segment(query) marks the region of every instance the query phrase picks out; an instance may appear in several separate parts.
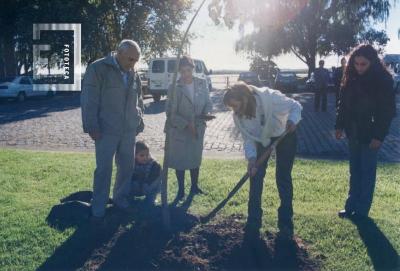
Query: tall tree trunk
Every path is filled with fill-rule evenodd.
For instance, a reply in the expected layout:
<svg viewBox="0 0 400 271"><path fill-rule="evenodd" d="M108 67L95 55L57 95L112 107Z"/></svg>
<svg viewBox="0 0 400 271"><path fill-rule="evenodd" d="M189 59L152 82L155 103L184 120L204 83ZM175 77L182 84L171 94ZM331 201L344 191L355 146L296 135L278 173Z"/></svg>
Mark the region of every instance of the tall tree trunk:
<svg viewBox="0 0 400 271"><path fill-rule="evenodd" d="M27 54L24 58L23 60L24 70L27 75L29 72L30 67L29 62L30 64L28 52Z"/></svg>
<svg viewBox="0 0 400 271"><path fill-rule="evenodd" d="M19 62L17 66L17 75L21 75L22 72L23 62Z"/></svg>
<svg viewBox="0 0 400 271"><path fill-rule="evenodd" d="M3 52L4 54L3 47L3 41L4 40L0 39L0 78L2 78L6 76L5 69L4 56Z"/></svg>
<svg viewBox="0 0 400 271"><path fill-rule="evenodd" d="M2 57L0 57L0 78L4 78L6 76L4 62L2 61Z"/></svg>
<svg viewBox="0 0 400 271"><path fill-rule="evenodd" d="M50 57L46 58L48 59L47 69L48 67L48 74L50 77L51 73L51 54Z"/></svg>
<svg viewBox="0 0 400 271"><path fill-rule="evenodd" d="M313 54L309 57L307 57L308 74L308 77L310 77L312 72L314 72L316 67L316 62L315 64L316 59L316 55L315 53Z"/></svg>
<svg viewBox="0 0 400 271"><path fill-rule="evenodd" d="M17 65L16 67L15 50L15 42L13 36L12 31L6 31L3 35L4 39L3 40L3 52L5 72L6 76L14 76L16 75L16 71Z"/></svg>

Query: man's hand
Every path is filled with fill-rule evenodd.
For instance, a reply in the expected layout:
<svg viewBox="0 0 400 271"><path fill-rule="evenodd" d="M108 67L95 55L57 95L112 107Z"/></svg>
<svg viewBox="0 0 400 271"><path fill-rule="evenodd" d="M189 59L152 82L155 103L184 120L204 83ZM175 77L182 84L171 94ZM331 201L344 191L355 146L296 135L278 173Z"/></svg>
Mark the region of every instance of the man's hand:
<svg viewBox="0 0 400 271"><path fill-rule="evenodd" d="M194 138L197 138L197 134L196 127L195 129L194 123L189 123L187 127L187 128L191 134Z"/></svg>
<svg viewBox="0 0 400 271"><path fill-rule="evenodd" d="M101 133L99 132L89 132L89 136L93 139L91 140L97 140L101 138Z"/></svg>
<svg viewBox="0 0 400 271"><path fill-rule="evenodd" d="M289 120L288 119L286 126L286 130L290 133L294 132L296 130L297 126L293 121Z"/></svg>
<svg viewBox="0 0 400 271"><path fill-rule="evenodd" d="M378 150L382 144L382 142L381 141L376 139L372 139L369 145L369 148L373 150Z"/></svg>
<svg viewBox="0 0 400 271"><path fill-rule="evenodd" d="M337 129L335 133L336 140L337 138L339 140L344 138L344 135L342 130Z"/></svg>
<svg viewBox="0 0 400 271"><path fill-rule="evenodd" d="M256 162L256 159L254 158L252 158L248 160L248 168L247 166L248 173L250 177L254 177L257 171L256 164L255 166Z"/></svg>

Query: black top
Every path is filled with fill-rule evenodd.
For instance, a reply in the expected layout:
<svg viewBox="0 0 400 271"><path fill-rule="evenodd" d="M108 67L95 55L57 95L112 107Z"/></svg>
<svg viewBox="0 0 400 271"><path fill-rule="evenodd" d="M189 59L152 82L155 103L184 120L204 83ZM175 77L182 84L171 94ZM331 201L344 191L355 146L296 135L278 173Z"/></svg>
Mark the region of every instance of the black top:
<svg viewBox="0 0 400 271"><path fill-rule="evenodd" d="M336 68L336 69L334 73L334 81L335 87L339 88L342 79L344 70L343 67L340 67Z"/></svg>
<svg viewBox="0 0 400 271"><path fill-rule="evenodd" d="M372 139L383 141L389 130L391 122L394 117L396 112L395 97L395 93L393 89L393 80L391 75L386 72L376 72L368 71L363 75L358 75L345 86L340 89L340 97L337 110L336 129L344 129L349 139L357 140L361 143L369 144Z"/></svg>
<svg viewBox="0 0 400 271"><path fill-rule="evenodd" d="M317 88L325 88L327 85L329 81L329 71L325 68L320 67L314 70L314 77L315 83Z"/></svg>

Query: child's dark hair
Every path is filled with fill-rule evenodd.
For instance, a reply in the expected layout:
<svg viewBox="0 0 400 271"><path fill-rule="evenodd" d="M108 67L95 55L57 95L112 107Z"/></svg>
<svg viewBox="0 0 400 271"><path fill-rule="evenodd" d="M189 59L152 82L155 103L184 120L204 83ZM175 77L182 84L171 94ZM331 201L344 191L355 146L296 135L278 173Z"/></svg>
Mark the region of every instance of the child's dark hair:
<svg viewBox="0 0 400 271"><path fill-rule="evenodd" d="M137 141L135 147L135 154L139 154L138 153L146 150L149 151L149 146L143 141Z"/></svg>

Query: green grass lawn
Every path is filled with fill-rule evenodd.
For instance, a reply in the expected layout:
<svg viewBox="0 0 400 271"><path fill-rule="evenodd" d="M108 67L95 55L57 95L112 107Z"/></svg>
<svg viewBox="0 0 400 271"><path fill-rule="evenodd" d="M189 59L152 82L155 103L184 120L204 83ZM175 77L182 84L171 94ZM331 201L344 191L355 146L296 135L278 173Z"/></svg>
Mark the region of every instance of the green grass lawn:
<svg viewBox="0 0 400 271"><path fill-rule="evenodd" d="M375 223L366 231L358 228L350 221L338 219L336 212L343 207L348 187L348 163L337 161L318 161L297 159L293 170L294 186L294 221L296 234L310 245L310 254L322 260L321 266L322 270L368 270L374 268L374 262L378 261L384 250L390 248L400 252L400 164L379 164L378 178L373 207L370 214ZM48 226L45 220L52 206L58 203L59 199L79 190L90 190L94 166L94 154L57 153L8 150L0 149L0 270L35 270L63 243L74 233L75 228L59 231ZM222 200L244 173L245 165L241 160L205 160L200 172L200 187L209 194L195 197L189 211L197 215L206 214ZM274 176L275 161L271 161L264 188L263 199L264 214L263 219L263 231L276 232L278 199ZM232 214L241 214L246 215L248 191L247 183L218 215L225 216ZM172 200L176 192L176 182L170 170L169 199ZM387 247L378 247L383 243L367 237L368 235L387 240Z"/></svg>

